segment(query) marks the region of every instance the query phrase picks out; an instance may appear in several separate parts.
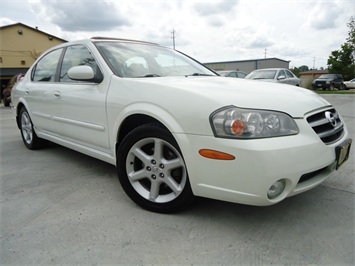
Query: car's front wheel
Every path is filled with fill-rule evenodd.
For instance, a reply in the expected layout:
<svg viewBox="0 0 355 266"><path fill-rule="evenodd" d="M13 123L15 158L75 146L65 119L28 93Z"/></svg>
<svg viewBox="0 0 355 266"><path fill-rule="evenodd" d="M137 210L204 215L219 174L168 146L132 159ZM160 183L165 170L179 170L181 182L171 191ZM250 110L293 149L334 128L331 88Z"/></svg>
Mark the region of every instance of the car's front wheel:
<svg viewBox="0 0 355 266"><path fill-rule="evenodd" d="M41 148L48 142L38 137L35 132L33 126L33 124L28 112L25 107L22 107L19 114L19 124L22 138L24 143L27 148L33 150Z"/></svg>
<svg viewBox="0 0 355 266"><path fill-rule="evenodd" d="M148 210L156 212L165 213L174 212L189 205L192 201L194 197L189 182L186 166L183 157L175 140L169 131L155 124L147 124L136 128L125 137L120 146L117 153L117 166L120 183L127 194L135 203Z"/></svg>

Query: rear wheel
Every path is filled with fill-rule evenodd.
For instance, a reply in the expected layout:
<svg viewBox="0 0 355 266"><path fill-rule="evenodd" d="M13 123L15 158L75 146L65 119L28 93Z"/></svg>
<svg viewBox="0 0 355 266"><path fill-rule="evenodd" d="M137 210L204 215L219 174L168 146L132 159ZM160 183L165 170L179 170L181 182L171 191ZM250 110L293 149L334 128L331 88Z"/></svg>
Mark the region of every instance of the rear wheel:
<svg viewBox="0 0 355 266"><path fill-rule="evenodd" d="M3 100L4 101L4 105L5 107L9 107L10 105L11 100L7 100L5 97Z"/></svg>
<svg viewBox="0 0 355 266"><path fill-rule="evenodd" d="M19 114L20 129L22 138L24 143L27 148L33 150L41 148L48 142L38 137L35 132L33 126L32 121L25 107L22 107Z"/></svg>
<svg viewBox="0 0 355 266"><path fill-rule="evenodd" d="M189 205L192 201L194 197L189 182L186 166L183 157L175 140L169 131L155 124L147 124L139 127L130 132L124 139L118 150L117 157L117 164L120 183L127 194L135 203L148 210L156 212L165 213L174 212Z"/></svg>

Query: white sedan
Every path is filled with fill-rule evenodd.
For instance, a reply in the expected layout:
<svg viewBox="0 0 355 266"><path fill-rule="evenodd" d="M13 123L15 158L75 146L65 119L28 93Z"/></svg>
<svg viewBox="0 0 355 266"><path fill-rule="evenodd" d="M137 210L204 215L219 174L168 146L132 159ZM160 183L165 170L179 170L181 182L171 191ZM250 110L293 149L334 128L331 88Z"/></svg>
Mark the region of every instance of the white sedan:
<svg viewBox="0 0 355 266"><path fill-rule="evenodd" d="M262 81L279 83L292 85L299 86L300 86L300 79L293 74L290 70L283 68L270 68L266 69L259 69L255 70L248 74L245 78L247 79L258 80Z"/></svg>
<svg viewBox="0 0 355 266"><path fill-rule="evenodd" d="M27 148L33 150L44 147L49 140L117 166L120 183L127 194L133 201L142 207L155 212L172 212L188 206L196 196L252 205L270 205L318 186L348 159L351 142L343 119L330 103L309 90L275 83L257 83L249 80L221 78L196 61L174 50L151 43L118 39L93 38L88 40L69 42L48 50L37 60L14 90L12 96L12 103L23 141Z"/></svg>
<svg viewBox="0 0 355 266"><path fill-rule="evenodd" d="M355 77L354 79L347 81L344 82L345 88L345 89L349 90L350 89L355 89Z"/></svg>

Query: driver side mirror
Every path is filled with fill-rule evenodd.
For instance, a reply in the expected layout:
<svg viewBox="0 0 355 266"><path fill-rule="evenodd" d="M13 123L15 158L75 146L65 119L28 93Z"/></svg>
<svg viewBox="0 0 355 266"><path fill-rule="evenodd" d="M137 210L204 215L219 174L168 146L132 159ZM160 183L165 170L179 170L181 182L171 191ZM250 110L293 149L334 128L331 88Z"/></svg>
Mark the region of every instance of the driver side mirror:
<svg viewBox="0 0 355 266"><path fill-rule="evenodd" d="M287 78L283 75L280 76L276 79L281 80Z"/></svg>
<svg viewBox="0 0 355 266"><path fill-rule="evenodd" d="M95 77L95 75L94 71L90 66L82 65L80 66L75 66L69 69L68 72L68 77L73 80L81 81L85 81L90 82L99 83L102 81L102 77L100 78Z"/></svg>

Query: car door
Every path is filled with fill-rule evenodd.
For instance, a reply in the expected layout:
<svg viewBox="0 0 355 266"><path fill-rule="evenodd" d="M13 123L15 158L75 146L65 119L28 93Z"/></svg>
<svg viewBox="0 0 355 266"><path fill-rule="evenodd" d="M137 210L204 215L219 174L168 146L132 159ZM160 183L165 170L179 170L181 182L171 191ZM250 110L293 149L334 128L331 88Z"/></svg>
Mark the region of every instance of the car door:
<svg viewBox="0 0 355 266"><path fill-rule="evenodd" d="M26 95L25 97L27 106L26 107L30 113L31 118L36 129L47 134L60 134L61 128L58 127L54 118L60 116L61 110L58 100L58 89L56 79L56 75L59 61L63 51L63 47L49 52L38 61L32 70L30 82L26 83L25 91Z"/></svg>
<svg viewBox="0 0 355 266"><path fill-rule="evenodd" d="M296 77L295 76L292 72L288 70L284 70L286 74L287 83L291 85L299 85L299 79Z"/></svg>
<svg viewBox="0 0 355 266"><path fill-rule="evenodd" d="M343 80L342 76L337 74L336 76L335 74L335 87L341 89L343 81Z"/></svg>
<svg viewBox="0 0 355 266"><path fill-rule="evenodd" d="M68 46L65 52L60 69L59 80L57 88L59 95L59 103L61 107L61 113L58 120L63 128L63 138L75 143L99 150L106 151L109 149L108 132L106 112L106 98L108 86L108 79L98 84L93 81L77 81L71 80L68 76L68 71L71 67L83 65L89 66L94 70L95 76L102 76L102 73L95 59L89 49L83 45Z"/></svg>
<svg viewBox="0 0 355 266"><path fill-rule="evenodd" d="M278 82L285 84L289 83L288 82L287 78L286 77L285 71L282 69L280 70L279 70L277 74L277 78Z"/></svg>

